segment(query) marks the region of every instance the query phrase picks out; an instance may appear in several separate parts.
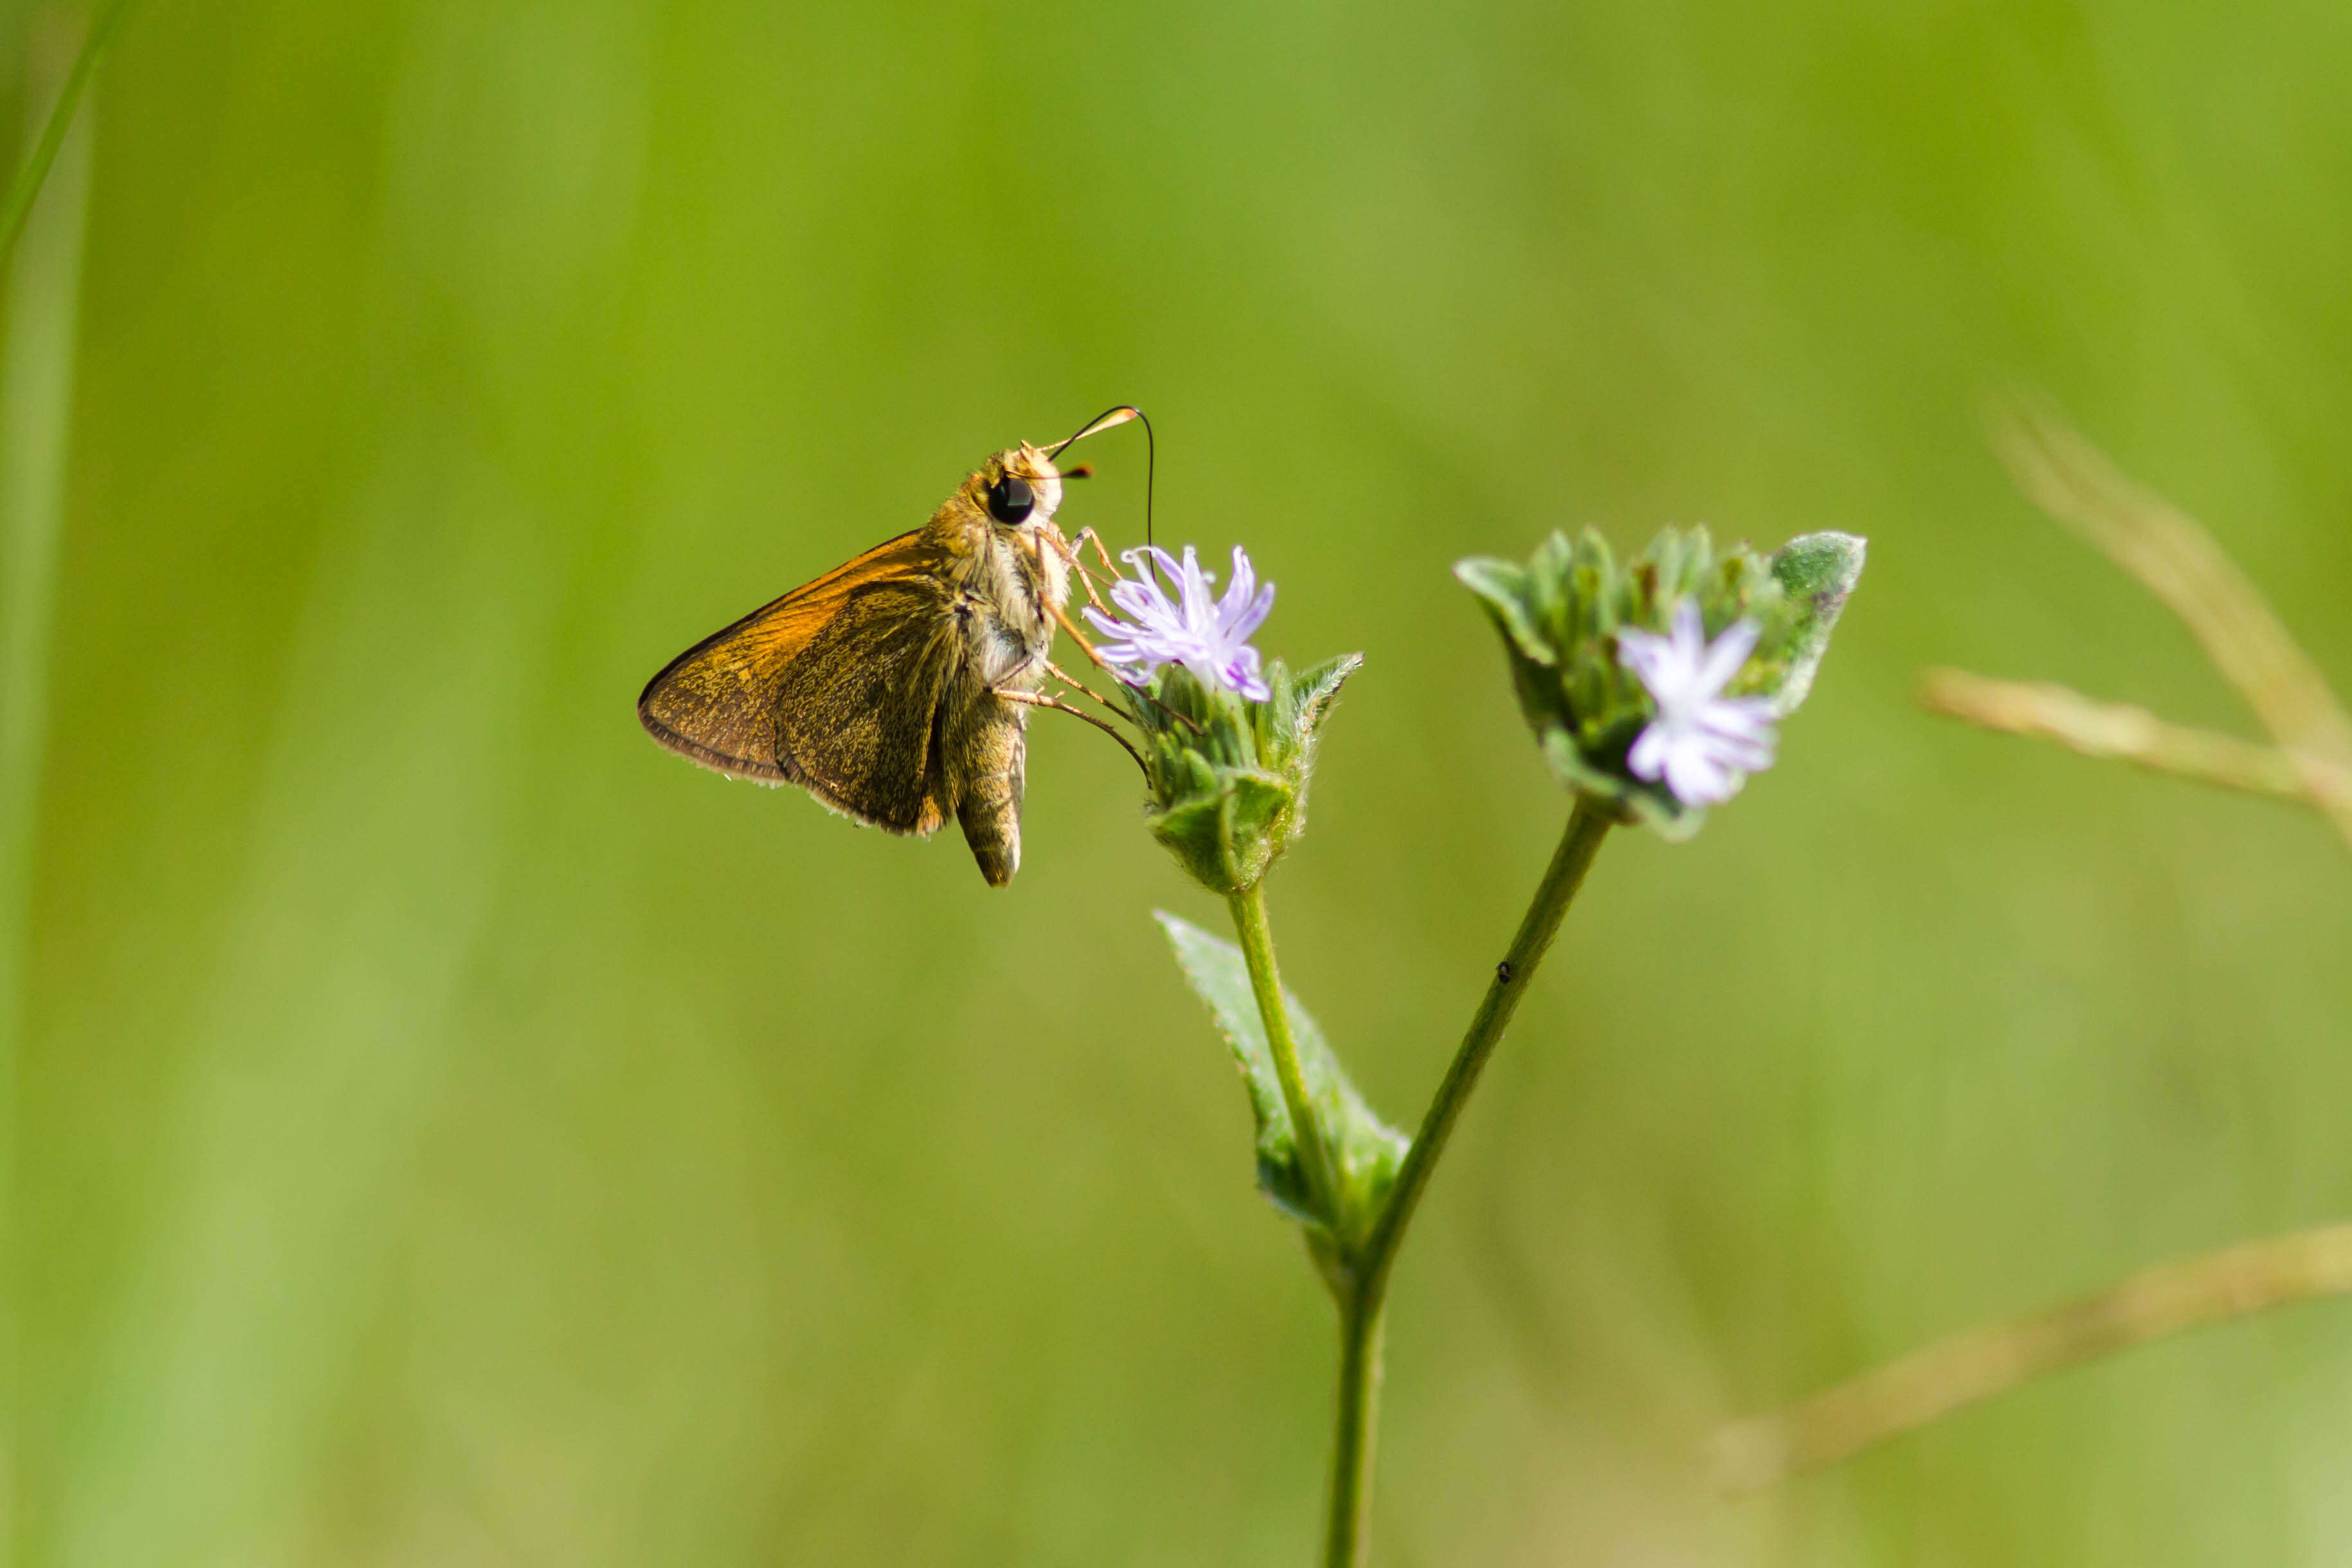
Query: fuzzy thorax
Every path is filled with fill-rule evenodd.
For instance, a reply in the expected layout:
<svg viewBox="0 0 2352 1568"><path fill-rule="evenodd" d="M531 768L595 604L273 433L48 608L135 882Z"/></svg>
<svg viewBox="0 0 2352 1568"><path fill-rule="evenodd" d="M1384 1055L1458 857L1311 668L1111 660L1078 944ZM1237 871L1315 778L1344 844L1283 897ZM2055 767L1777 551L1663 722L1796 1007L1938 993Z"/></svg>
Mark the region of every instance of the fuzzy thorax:
<svg viewBox="0 0 2352 1568"><path fill-rule="evenodd" d="M1067 542L1053 520L1064 495L1064 482L1055 464L1038 448L1025 443L997 454L967 479L936 513L929 529L941 557L972 668L988 686L1034 689L1044 682L1045 661L1055 629L1055 613L1066 604L1070 591ZM1009 524L991 514L991 489L1010 477L1027 485L1034 501L1025 518Z"/></svg>

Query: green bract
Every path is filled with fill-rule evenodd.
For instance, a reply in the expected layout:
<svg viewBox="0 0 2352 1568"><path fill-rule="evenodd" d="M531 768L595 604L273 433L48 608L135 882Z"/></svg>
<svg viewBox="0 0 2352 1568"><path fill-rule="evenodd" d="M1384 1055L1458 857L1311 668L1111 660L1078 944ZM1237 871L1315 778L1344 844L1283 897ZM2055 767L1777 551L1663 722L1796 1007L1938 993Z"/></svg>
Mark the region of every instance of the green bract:
<svg viewBox="0 0 2352 1568"><path fill-rule="evenodd" d="M1360 654L1335 658L1294 677L1278 659L1265 672L1270 700L1255 703L1223 689L1205 685L1181 665L1164 666L1144 688L1123 684L1120 689L1143 734L1139 742L1152 795L1146 812L1151 833L1202 886L1227 896L1255 887L1277 858L1304 832L1307 789L1318 731L1343 682L1361 663Z"/></svg>
<svg viewBox="0 0 2352 1568"><path fill-rule="evenodd" d="M1621 659L1615 634L1622 628L1664 633L1675 605L1687 597L1696 603L1710 639L1744 616L1761 628L1755 650L1724 695L1767 697L1777 718L1793 712L1808 693L1834 624L1864 566L1864 540L1827 531L1795 538L1768 559L1741 545L1718 554L1705 527L1663 531L1637 561L1621 564L1597 532L1551 535L1526 565L1486 557L1459 562L1455 576L1478 595L1500 632L1523 712L1555 773L1573 790L1610 803L1673 840L1696 833L1706 814L1677 800L1663 784L1635 778L1626 767L1627 753L1657 710L1650 693Z"/></svg>

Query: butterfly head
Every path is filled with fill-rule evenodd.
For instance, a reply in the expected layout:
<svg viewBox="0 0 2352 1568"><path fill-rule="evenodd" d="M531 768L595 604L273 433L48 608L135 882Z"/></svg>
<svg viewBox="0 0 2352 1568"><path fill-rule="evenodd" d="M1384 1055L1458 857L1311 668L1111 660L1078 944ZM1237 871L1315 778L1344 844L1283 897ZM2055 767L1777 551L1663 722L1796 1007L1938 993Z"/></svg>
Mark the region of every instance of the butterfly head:
<svg viewBox="0 0 2352 1568"><path fill-rule="evenodd" d="M1027 533L1049 525L1062 500L1064 475L1042 450L1025 442L995 455L966 482L966 496L998 531Z"/></svg>
<svg viewBox="0 0 2352 1568"><path fill-rule="evenodd" d="M1000 452L967 481L962 497L988 518L997 529L1031 531L1051 525L1061 500L1064 480L1087 477L1088 470L1084 465L1058 468L1056 461L1070 446L1090 436L1142 417L1138 409L1122 404L1095 417L1072 436L1044 449L1026 442Z"/></svg>

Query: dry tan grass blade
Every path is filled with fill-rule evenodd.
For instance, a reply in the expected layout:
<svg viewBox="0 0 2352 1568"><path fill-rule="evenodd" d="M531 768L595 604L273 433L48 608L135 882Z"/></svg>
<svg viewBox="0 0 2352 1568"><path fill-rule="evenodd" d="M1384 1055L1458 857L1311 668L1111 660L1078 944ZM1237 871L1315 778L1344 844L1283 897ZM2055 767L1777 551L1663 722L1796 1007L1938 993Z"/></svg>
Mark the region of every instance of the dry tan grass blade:
<svg viewBox="0 0 2352 1568"><path fill-rule="evenodd" d="M2104 1292L2040 1314L1969 1331L1898 1360L1780 1413L1735 1424L1717 1434L1710 1454L1715 1478L1729 1491L1758 1490L1809 1468L1830 1464L2025 1382L2170 1335L2289 1303L2352 1292L2352 1223L2263 1240L2144 1270Z"/></svg>
<svg viewBox="0 0 2352 1568"><path fill-rule="evenodd" d="M2019 406L1996 421L1994 445L2025 494L2053 517L2074 527L2166 604L2189 626L2216 667L2244 697L2273 740L2295 757L2311 795L2352 842L2352 802L2345 799L2329 773L2352 771L2352 721L2316 667L2293 639L2261 595L2199 523L2168 501L2132 480L2079 435L2046 413Z"/></svg>
<svg viewBox="0 0 2352 1568"><path fill-rule="evenodd" d="M2142 768L2246 792L2311 805L2316 793L2331 811L2352 806L2352 771L2219 731L2174 724L2136 706L2099 702L2061 684L2005 681L1948 668L1923 671L1918 694L1925 708L1984 728L2057 742L2091 758L2125 761Z"/></svg>

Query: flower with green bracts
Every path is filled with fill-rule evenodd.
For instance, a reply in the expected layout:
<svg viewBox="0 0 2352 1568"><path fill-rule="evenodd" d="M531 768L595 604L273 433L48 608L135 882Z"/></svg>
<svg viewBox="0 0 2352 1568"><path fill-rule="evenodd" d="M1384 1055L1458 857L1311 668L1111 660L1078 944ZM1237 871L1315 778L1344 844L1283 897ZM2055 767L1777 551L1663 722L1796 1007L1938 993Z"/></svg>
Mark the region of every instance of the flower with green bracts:
<svg viewBox="0 0 2352 1568"><path fill-rule="evenodd" d="M1227 897L1254 888L1305 828L1307 797L1318 732L1342 683L1361 663L1360 655L1344 655L1294 676L1279 659L1264 665L1248 640L1271 607L1273 585L1259 587L1245 552L1234 551L1234 580L1222 602L1212 595L1215 576L1200 569L1195 552L1188 546L1180 563L1163 552L1128 555L1139 577L1113 584L1111 603L1131 618L1123 622L1089 611L1097 629L1117 640L1099 652L1121 678L1114 690L1141 732L1138 748L1151 792L1146 816L1151 833L1202 886ZM1172 600L1152 575L1155 568L1178 590Z"/></svg>
<svg viewBox="0 0 2352 1568"><path fill-rule="evenodd" d="M1460 562L1455 575L1478 596L1500 633L1523 713L1555 773L1567 786L1676 840L1696 832L1707 806L1722 803L1772 756L1773 724L1792 713L1807 696L1832 628L1863 569L1866 543L1854 536L1828 531L1801 536L1767 558L1742 545L1718 554L1706 528L1664 531L1633 562L1620 563L1597 532L1550 536L1526 564L1484 557Z"/></svg>

